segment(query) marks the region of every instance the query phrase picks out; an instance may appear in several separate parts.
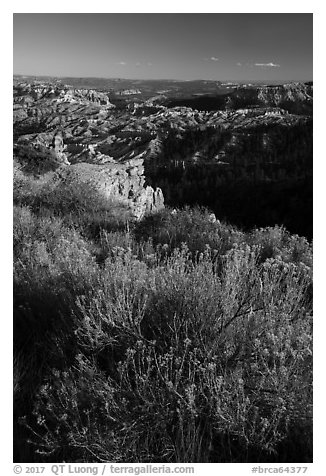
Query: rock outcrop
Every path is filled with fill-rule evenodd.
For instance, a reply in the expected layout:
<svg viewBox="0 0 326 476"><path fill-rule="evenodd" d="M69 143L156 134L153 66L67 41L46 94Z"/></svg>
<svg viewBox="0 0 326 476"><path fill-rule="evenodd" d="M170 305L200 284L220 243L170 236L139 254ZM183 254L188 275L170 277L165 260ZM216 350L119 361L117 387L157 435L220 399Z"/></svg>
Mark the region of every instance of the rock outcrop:
<svg viewBox="0 0 326 476"><path fill-rule="evenodd" d="M102 165L86 163L79 163L68 166L61 166L56 172L54 179L57 185L64 184L89 184L108 200L112 200L128 207L135 219L139 220L147 213L158 211L164 207L164 199L162 191L158 187L155 191L151 186L144 186L145 179L143 173L143 159L137 159L122 163L109 163Z"/></svg>
<svg viewBox="0 0 326 476"><path fill-rule="evenodd" d="M20 136L15 145L16 152L23 149L27 147L31 153L39 151L45 151L46 155L50 155L54 158L58 165L62 164L69 165L70 163L65 152L66 147L65 146L63 138L63 134L60 130L52 132L44 132L37 134L32 134L28 135Z"/></svg>
<svg viewBox="0 0 326 476"><path fill-rule="evenodd" d="M61 132L57 132L54 136L53 138L52 145L55 154L59 162L61 162L66 165L70 165L70 164L64 152L65 145L64 147L63 137Z"/></svg>

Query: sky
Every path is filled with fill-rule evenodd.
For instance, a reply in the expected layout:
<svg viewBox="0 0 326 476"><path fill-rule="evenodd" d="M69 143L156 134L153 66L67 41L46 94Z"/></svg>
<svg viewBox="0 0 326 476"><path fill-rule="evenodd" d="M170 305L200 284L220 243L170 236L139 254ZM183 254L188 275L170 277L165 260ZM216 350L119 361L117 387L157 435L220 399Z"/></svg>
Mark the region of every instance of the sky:
<svg viewBox="0 0 326 476"><path fill-rule="evenodd" d="M83 77L146 79L180 79L184 80L201 79L223 81L229 80L244 81L312 80L313 58L313 15L302 13L241 13L224 14L218 13L182 13L178 14L150 13L99 14L83 13L14 13L13 18L13 74Z"/></svg>

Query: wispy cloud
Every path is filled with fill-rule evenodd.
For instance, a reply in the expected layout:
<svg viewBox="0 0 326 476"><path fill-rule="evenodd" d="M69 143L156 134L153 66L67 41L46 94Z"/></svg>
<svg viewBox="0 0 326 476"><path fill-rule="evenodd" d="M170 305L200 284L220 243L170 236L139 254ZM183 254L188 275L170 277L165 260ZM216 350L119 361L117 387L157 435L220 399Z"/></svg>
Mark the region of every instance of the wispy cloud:
<svg viewBox="0 0 326 476"><path fill-rule="evenodd" d="M142 66L141 65L141 63L140 62L136 62L136 67Z"/></svg>
<svg viewBox="0 0 326 476"><path fill-rule="evenodd" d="M237 62L236 65L240 67L248 67L252 68L255 67L259 67L263 69L269 68L280 67L280 65L272 62L268 63L251 63L249 62L245 63Z"/></svg>
<svg viewBox="0 0 326 476"><path fill-rule="evenodd" d="M209 57L202 58L206 61L219 61L219 58L215 57L216 56L212 56L208 58Z"/></svg>
<svg viewBox="0 0 326 476"><path fill-rule="evenodd" d="M124 66L127 64L127 63L123 61L122 61L117 64Z"/></svg>
<svg viewBox="0 0 326 476"><path fill-rule="evenodd" d="M152 63L150 62L147 63L148 66L152 66Z"/></svg>
<svg viewBox="0 0 326 476"><path fill-rule="evenodd" d="M277 64L271 62L269 63L255 63L254 66L265 68L280 67L280 66L281 65Z"/></svg>

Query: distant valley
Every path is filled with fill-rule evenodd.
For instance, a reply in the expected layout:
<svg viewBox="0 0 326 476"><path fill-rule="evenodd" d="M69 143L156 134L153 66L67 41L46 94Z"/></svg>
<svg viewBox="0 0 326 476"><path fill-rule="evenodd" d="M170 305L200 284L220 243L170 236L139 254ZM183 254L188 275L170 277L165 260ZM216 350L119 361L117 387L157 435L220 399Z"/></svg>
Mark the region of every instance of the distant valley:
<svg viewBox="0 0 326 476"><path fill-rule="evenodd" d="M21 173L42 177L46 174L54 174L59 183L72 167L78 180L91 182L94 170L94 185L110 196L118 197L138 217L151 210L158 209L165 203L172 206L201 205L211 208L218 217L245 228L278 224L284 225L292 232L312 238L312 139L313 83L267 84L242 84L212 81L152 81L85 78L37 78L14 76L14 147L15 169ZM85 173L85 164L89 164Z"/></svg>

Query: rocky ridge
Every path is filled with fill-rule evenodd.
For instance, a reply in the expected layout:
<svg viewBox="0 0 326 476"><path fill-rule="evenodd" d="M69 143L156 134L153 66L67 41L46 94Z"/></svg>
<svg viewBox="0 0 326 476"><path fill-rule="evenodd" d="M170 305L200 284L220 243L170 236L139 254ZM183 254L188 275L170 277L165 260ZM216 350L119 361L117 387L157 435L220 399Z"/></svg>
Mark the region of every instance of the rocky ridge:
<svg viewBox="0 0 326 476"><path fill-rule="evenodd" d="M312 103L313 99L313 86L308 83L290 83L279 86L266 86L258 88L258 99L262 100L266 104L278 106L280 104L285 101L289 101L293 102L300 101L306 101Z"/></svg>
<svg viewBox="0 0 326 476"><path fill-rule="evenodd" d="M125 205L136 219L140 219L146 213L156 211L164 207L164 199L162 191L145 185L144 169L142 154L126 154L117 161L114 157L97 150L98 143L93 140L100 134L94 134L95 129L103 134L105 127L96 129L99 124L105 123L103 116L107 116L108 110L114 109L107 94L89 90L78 90L65 87L61 89L57 86L43 85L20 84L15 88L14 99L14 130L17 136L15 143L16 159L20 162L49 152L53 160L51 166L56 170L53 179L57 186L73 182L91 184L103 196Z"/></svg>
<svg viewBox="0 0 326 476"><path fill-rule="evenodd" d="M239 177L252 177L265 180L277 180L290 174L297 176L306 168L299 162L280 165L278 158L272 152L280 140L278 136L291 135L289 131L304 128L311 122L311 117L301 114L293 114L283 107L312 104L312 86L308 84L295 84L279 86L235 87L227 96L229 105L218 110L201 110L186 106L170 107L156 101L157 93L150 98L129 97L122 103L113 104L115 96L110 91L76 88L58 83L30 83L18 82L14 87L14 136L15 150L20 160L27 162L35 152L38 161L43 152L50 152L52 158L51 167L58 170L60 180L93 181L94 186L108 197L115 197L129 206L138 219L146 212L161 208L163 204L162 191L146 187L145 176L153 183L152 178L157 176L156 169L164 175L166 170L183 169L192 164L215 167L216 184ZM124 89L135 93L141 90L141 81L138 89Z"/></svg>

